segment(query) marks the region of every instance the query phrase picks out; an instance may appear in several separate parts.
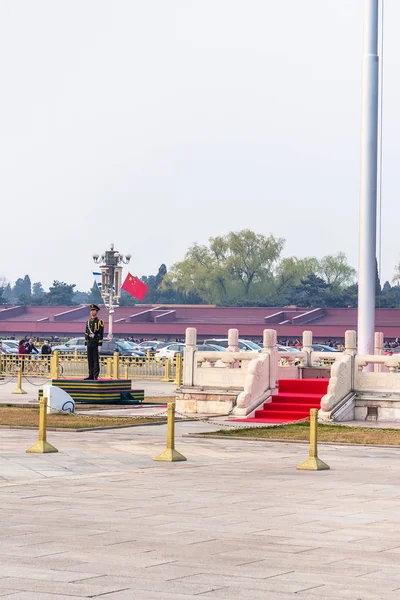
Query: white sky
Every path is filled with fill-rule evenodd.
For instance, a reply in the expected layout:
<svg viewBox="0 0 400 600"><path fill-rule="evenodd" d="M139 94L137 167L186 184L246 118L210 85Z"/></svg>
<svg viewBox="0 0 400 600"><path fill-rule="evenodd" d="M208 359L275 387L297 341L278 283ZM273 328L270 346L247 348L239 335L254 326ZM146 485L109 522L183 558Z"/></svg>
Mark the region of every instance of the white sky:
<svg viewBox="0 0 400 600"><path fill-rule="evenodd" d="M178 261L192 242L205 243L209 237L245 228L286 238L285 255L322 255L343 250L357 267L358 234L360 102L363 0L355 0L11 0L0 0L0 174L2 255L0 274L12 280L29 273L33 281L41 280L47 289L53 278L76 284L82 291L92 287L92 253L104 251L112 241L120 252L133 254L130 270L137 275L156 273L160 264ZM400 1L386 0L382 279L389 279L400 257L398 219L400 105L398 24L400 20Z"/></svg>

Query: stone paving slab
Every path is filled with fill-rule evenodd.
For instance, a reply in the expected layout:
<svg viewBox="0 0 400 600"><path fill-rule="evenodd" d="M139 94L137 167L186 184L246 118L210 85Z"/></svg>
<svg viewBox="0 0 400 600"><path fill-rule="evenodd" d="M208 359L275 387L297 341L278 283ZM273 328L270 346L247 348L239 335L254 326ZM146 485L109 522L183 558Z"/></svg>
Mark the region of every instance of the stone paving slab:
<svg viewBox="0 0 400 600"><path fill-rule="evenodd" d="M212 426L189 422L177 424L176 446L188 459L187 463L163 464L152 460L164 448L166 426L83 433L55 432L47 437L60 451L53 455L29 455L24 452L34 440L34 432L2 430L0 437L0 597L22 600L57 600L80 598L106 598L110 600L186 600L203 597L218 600L262 600L318 599L385 600L400 599L400 513L400 449L321 446L320 455L332 468L321 473L296 471L295 467L306 457L307 449L301 444L260 444L256 442L183 437L187 432L210 430Z"/></svg>

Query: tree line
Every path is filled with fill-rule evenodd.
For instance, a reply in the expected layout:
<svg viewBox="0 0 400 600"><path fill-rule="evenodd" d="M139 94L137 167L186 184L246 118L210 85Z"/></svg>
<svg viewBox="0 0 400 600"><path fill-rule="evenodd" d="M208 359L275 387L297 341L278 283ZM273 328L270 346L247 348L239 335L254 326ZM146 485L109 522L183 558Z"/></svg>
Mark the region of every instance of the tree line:
<svg viewBox="0 0 400 600"><path fill-rule="evenodd" d="M272 235L266 236L247 229L208 239L208 245L193 244L186 252L184 258L167 269L165 264L160 265L156 275L143 275L139 278L148 285L149 290L143 302L147 304L214 304L222 306L286 306L315 307L357 307L358 288L355 270L348 262L343 252L318 258L313 256L301 258L295 256L281 257L285 241ZM29 274L15 281L13 286L7 281L0 282L0 304L59 305L69 306L102 301L96 282L88 292L75 290L76 286L55 280L46 293L40 281L32 284ZM386 281L382 287L376 267L376 307L389 308L400 307L400 268L398 268L392 282ZM120 305L141 304L135 299L122 290Z"/></svg>

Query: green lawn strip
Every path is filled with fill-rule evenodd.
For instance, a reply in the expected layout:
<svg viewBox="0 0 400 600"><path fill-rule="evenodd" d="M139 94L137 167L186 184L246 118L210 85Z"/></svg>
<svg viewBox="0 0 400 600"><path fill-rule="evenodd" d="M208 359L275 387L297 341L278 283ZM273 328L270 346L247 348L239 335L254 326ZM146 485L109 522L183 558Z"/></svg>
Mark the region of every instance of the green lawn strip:
<svg viewBox="0 0 400 600"><path fill-rule="evenodd" d="M152 417L113 417L92 415L65 415L49 414L47 417L47 426L50 428L57 428L76 429L87 428L121 426L143 424L147 424L157 422L165 422L166 418L162 416ZM0 426L29 427L37 427L39 422L39 408L34 408L0 407Z"/></svg>
<svg viewBox="0 0 400 600"><path fill-rule="evenodd" d="M385 429L358 427L353 427L337 425L328 425L318 424L318 440L322 442L353 443L367 445L400 445L400 429ZM225 429L215 432L206 433L205 435L213 436L236 437L256 439L272 439L305 441L309 440L309 422L304 422L291 425L280 425L265 427L252 427Z"/></svg>

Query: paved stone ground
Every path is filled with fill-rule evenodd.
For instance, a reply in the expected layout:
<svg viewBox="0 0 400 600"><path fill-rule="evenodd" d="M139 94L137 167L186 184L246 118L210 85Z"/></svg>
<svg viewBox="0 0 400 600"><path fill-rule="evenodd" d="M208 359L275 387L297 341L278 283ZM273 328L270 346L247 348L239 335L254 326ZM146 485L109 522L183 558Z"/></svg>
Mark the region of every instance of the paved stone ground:
<svg viewBox="0 0 400 600"><path fill-rule="evenodd" d="M398 600L400 596L400 486L400 450L321 446L320 455L331 467L331 472L299 472L294 469L307 455L307 446L300 444L184 438L180 434L212 427L192 422L177 425L177 448L189 459L186 463L164 464L152 460L164 447L165 426L85 433L59 432L49 433L49 441L59 449L59 454L29 455L24 450L34 441L34 431L0 431L0 597L15 600L72 600L76 598L98 598L110 600L187 600L197 598L216 600L269 600L304 599Z"/></svg>

